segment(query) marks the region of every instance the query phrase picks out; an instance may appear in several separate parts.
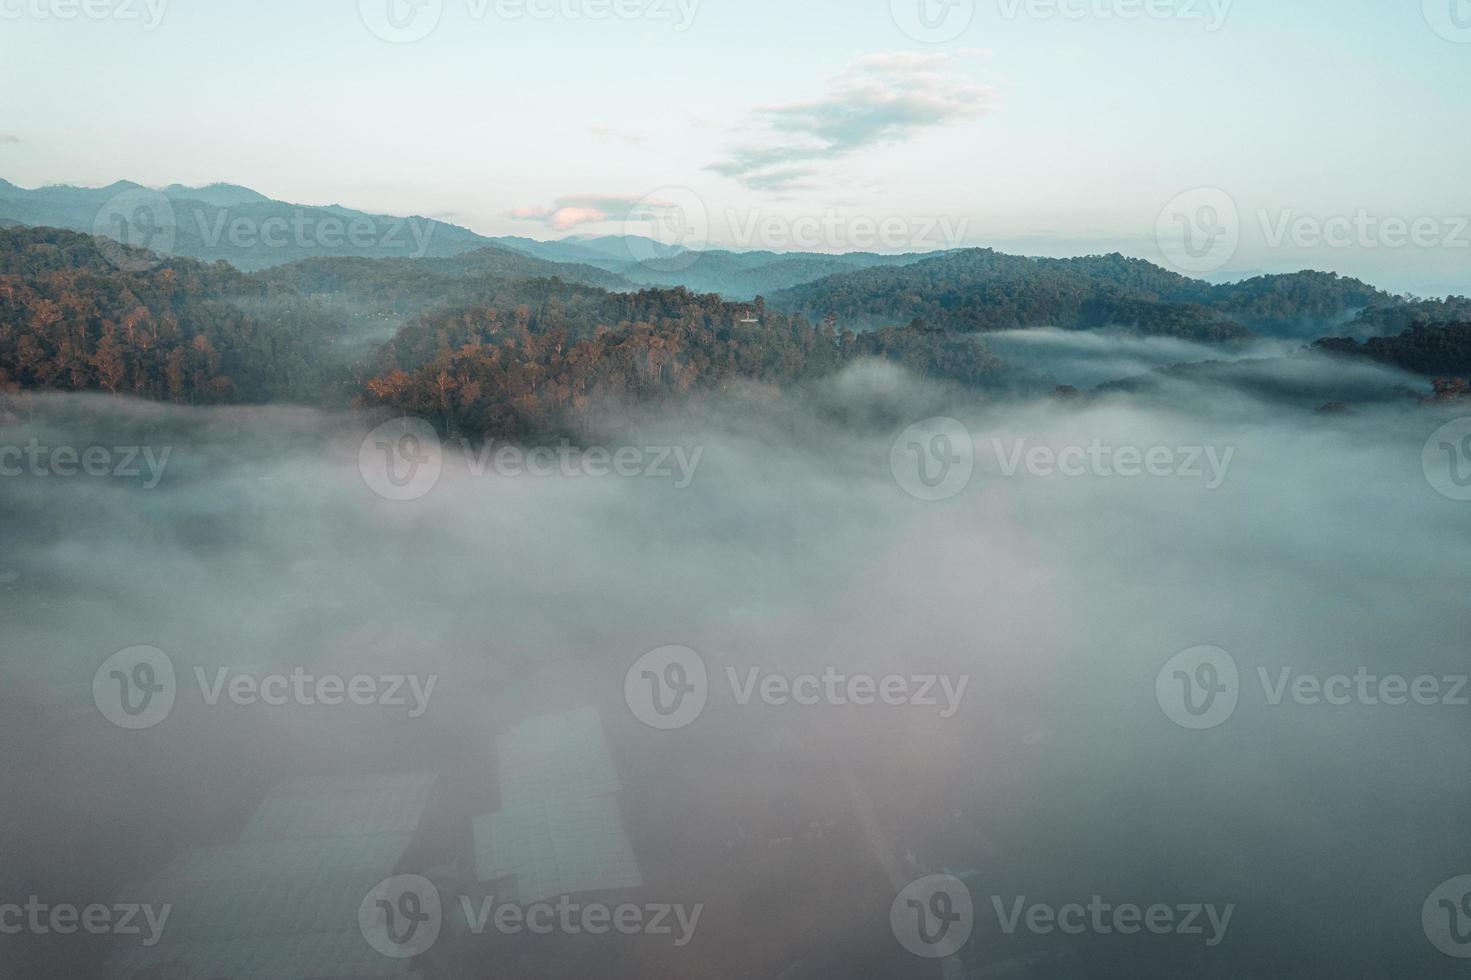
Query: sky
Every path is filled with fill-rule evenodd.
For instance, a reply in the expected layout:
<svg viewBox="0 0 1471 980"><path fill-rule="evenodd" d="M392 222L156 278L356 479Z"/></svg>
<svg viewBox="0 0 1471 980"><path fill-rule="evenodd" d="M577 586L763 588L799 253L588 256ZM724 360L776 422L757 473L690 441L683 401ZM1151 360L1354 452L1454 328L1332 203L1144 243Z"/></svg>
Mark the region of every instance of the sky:
<svg viewBox="0 0 1471 980"><path fill-rule="evenodd" d="M914 0L368 0L221 2L217 0L0 0L0 177L23 185L236 182L283 200L440 217L486 233L543 238L636 231L695 245L828 251L909 251L965 245L1056 255L1122 250L1213 279L1312 267L1360 276L1388 288L1430 295L1471 291L1471 189L1464 177L1470 141L1463 101L1471 75L1471 1L1454 0Z"/></svg>

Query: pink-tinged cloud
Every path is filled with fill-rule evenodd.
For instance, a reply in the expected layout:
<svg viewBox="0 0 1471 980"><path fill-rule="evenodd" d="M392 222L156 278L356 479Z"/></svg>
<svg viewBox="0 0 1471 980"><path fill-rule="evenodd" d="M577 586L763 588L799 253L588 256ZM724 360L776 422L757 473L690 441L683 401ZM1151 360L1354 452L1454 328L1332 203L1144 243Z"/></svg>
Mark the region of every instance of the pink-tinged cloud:
<svg viewBox="0 0 1471 980"><path fill-rule="evenodd" d="M590 195L579 195L559 199L550 206L535 206L518 208L509 213L514 219L540 222L553 230L565 232L586 224L626 220L641 199L633 197Z"/></svg>
<svg viewBox="0 0 1471 980"><path fill-rule="evenodd" d="M609 219L609 215L605 212L597 209L587 208L568 207L559 209L552 214L549 220L552 227L563 232L584 224L601 222Z"/></svg>

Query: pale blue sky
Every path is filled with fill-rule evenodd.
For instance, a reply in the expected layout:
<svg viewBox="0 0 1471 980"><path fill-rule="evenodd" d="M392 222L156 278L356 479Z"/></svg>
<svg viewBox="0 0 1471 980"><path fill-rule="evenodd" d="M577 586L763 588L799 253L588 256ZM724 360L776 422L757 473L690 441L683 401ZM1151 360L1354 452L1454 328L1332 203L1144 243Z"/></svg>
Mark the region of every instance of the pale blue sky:
<svg viewBox="0 0 1471 980"><path fill-rule="evenodd" d="M436 30L415 43L389 44L366 27L357 0L170 0L150 32L146 0L85 0L99 7L126 2L141 18L57 19L67 0L0 0L0 175L21 185L236 181L281 199L448 217L484 233L542 236L622 230L618 202L684 193L707 209L709 239L716 245L770 246L773 232L824 219L820 248L866 244L864 219L903 219L916 247L979 243L1042 254L1117 248L1156 259L1159 214L1183 191L1220 187L1239 209L1240 246L1215 276L1311 265L1366 277L1394 289L1471 292L1471 230L1457 234L1456 219L1471 214L1466 96L1471 80L1471 27L1468 0L1233 0L1215 31L1210 0L1059 0L1082 16L1064 17L1042 0L977 0L968 28L949 43L924 44L897 27L890 0L700 0L687 31L665 18L473 17L474 0L447 0ZM1355 234L1351 246L1273 243L1267 229L1285 218L1351 218L1362 211L1372 218L1435 219L1437 245L1399 247ZM1134 7L1173 16L1101 17Z"/></svg>

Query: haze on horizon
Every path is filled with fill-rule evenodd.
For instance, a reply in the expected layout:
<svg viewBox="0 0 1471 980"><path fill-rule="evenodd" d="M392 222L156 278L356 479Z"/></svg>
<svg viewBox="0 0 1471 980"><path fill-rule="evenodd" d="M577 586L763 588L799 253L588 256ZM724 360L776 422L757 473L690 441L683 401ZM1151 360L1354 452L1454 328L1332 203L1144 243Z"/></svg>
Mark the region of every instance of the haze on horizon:
<svg viewBox="0 0 1471 980"><path fill-rule="evenodd" d="M241 7L176 0L101 0L67 20L43 0L2 0L0 84L13 94L0 117L0 176L23 186L238 182L279 200L437 217L488 235L622 234L638 201L678 201L694 244L741 249L898 252L981 245L1016 253L1060 256L1114 251L1171 264L1158 231L1223 215L1222 192L1240 243L1193 272L1219 279L1312 268L1355 276L1387 289L1433 295L1471 292L1471 194L1457 165L1471 148L1460 97L1471 68L1471 31L1461 29L1451 0L1398 5L1310 0L1287 7L1243 0L965 0L918 17L919 2L814 2L797 9L769 0L626 0L615 7L585 0L434 0L388 20L388 0L303 8L278 0ZM54 64L87 63L87 73L56 73Z"/></svg>

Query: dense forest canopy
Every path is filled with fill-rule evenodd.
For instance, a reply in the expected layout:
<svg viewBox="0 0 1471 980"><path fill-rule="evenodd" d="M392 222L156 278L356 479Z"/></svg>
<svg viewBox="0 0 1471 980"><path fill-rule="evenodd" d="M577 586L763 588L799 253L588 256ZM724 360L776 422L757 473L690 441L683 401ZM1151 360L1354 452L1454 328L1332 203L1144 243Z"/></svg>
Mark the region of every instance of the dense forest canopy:
<svg viewBox="0 0 1471 980"><path fill-rule="evenodd" d="M1316 272L1257 278L1229 285L1215 285L1184 277L1144 261L1116 254L1063 259L1017 257L986 249L969 249L933 257L901 268L869 269L831 276L775 294L769 299L773 305L812 317L832 314L848 324L898 324L918 318L935 327L956 331L983 332L1041 326L1087 329L1118 327L1142 334L1214 342L1248 338L1253 332L1290 334L1305 324L1344 321L1367 306L1394 304L1394 298L1357 280Z"/></svg>
<svg viewBox="0 0 1471 980"><path fill-rule="evenodd" d="M1005 326L1061 323L1074 329L1123 328L1145 335L1214 343L1250 337L1236 319L1343 318L1356 309L1367 335L1412 319L1396 338L1322 340L1321 350L1364 356L1436 379L1471 375L1471 329L1466 300L1407 303L1348 279L1312 272L1214 287L1119 255L1065 260L1027 259L976 249L886 269L870 269L821 280L811 288L840 308L816 317L760 299L744 304L679 287L636 290L599 267L561 264L495 246L429 259L316 258L248 274L228 264L138 254L69 230L19 227L0 230L0 389L94 391L189 403L290 401L322 405L368 404L426 416L446 428L526 437L551 430L584 431L602 403L658 403L709 396L736 383L757 383L780 391L806 385L867 357L890 360L924 376L977 388L1005 387L1005 367L975 336ZM871 320L875 308L919 314L894 324Z"/></svg>

